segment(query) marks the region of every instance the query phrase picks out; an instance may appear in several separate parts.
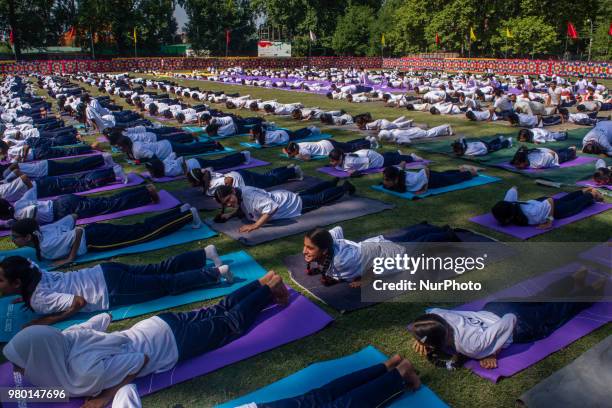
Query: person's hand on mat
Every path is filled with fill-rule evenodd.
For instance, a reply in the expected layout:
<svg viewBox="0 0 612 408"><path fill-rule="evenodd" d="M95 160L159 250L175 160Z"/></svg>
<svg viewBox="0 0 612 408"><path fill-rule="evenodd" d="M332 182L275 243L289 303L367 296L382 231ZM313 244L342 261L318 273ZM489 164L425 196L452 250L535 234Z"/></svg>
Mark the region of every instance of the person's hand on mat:
<svg viewBox="0 0 612 408"><path fill-rule="evenodd" d="M540 224L536 227L539 229L548 229L552 228L553 223L552 220L550 220L545 223Z"/></svg>
<svg viewBox="0 0 612 408"><path fill-rule="evenodd" d="M22 297L18 297L14 299L11 303L11 304L15 304L24 302L23 298Z"/></svg>
<svg viewBox="0 0 612 408"><path fill-rule="evenodd" d="M351 282L349 283L349 287L354 288L360 288L362 286L362 282L360 278L358 278Z"/></svg>
<svg viewBox="0 0 612 408"><path fill-rule="evenodd" d="M416 340L414 340L413 343L413 350L418 354L421 356L426 356L427 354L427 346L424 344Z"/></svg>
<svg viewBox="0 0 612 408"><path fill-rule="evenodd" d="M86 400L85 403L80 407L83 408L102 408L106 407L109 403L110 401L107 400L107 398L97 397L95 398L91 398Z"/></svg>
<svg viewBox="0 0 612 408"><path fill-rule="evenodd" d="M243 233L247 233L255 230L259 228L260 227L255 224L247 224L249 225L244 225L240 227L239 232Z"/></svg>
<svg viewBox="0 0 612 408"><path fill-rule="evenodd" d="M497 368L497 359L495 356L491 356L480 360L480 365L482 368L489 369L493 369Z"/></svg>
<svg viewBox="0 0 612 408"><path fill-rule="evenodd" d="M311 157L309 156L311 155L298 155L298 158L304 161L309 161Z"/></svg>

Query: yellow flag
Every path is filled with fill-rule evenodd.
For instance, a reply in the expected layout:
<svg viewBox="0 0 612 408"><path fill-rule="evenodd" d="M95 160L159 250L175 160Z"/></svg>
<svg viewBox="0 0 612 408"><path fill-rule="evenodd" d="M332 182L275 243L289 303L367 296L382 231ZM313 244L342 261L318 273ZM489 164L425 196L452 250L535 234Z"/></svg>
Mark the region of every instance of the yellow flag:
<svg viewBox="0 0 612 408"><path fill-rule="evenodd" d="M133 37L134 43L137 43L137 31L135 26L133 32Z"/></svg>
<svg viewBox="0 0 612 408"><path fill-rule="evenodd" d="M470 27L470 40L472 41L476 41L477 38L476 37L472 27Z"/></svg>
<svg viewBox="0 0 612 408"><path fill-rule="evenodd" d="M381 43L384 47L386 45L385 40L384 32L383 34L382 32L381 39Z"/></svg>
<svg viewBox="0 0 612 408"><path fill-rule="evenodd" d="M509 29L508 27L506 30L506 37L509 38L513 38L513 35Z"/></svg>

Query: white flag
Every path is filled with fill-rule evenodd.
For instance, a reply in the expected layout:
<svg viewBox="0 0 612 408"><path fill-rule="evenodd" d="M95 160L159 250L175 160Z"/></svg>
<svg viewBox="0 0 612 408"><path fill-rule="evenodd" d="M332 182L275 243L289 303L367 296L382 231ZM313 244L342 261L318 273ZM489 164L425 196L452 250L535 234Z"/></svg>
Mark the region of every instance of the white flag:
<svg viewBox="0 0 612 408"><path fill-rule="evenodd" d="M309 33L310 40L313 42L316 42L316 36L312 30L310 30Z"/></svg>

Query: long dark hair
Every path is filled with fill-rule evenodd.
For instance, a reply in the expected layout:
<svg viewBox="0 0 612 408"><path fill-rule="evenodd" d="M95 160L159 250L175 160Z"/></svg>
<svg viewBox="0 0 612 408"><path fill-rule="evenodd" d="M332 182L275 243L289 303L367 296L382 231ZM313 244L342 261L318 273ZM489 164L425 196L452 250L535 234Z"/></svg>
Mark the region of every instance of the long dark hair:
<svg viewBox="0 0 612 408"><path fill-rule="evenodd" d="M147 169L151 175L152 176L157 178L161 178L165 176L165 167L163 161L156 157L154 157L145 162L144 164Z"/></svg>
<svg viewBox="0 0 612 408"><path fill-rule="evenodd" d="M582 151L583 153L590 154L601 154L605 152L604 148L598 143L593 141L589 141L583 146Z"/></svg>
<svg viewBox="0 0 612 408"><path fill-rule="evenodd" d="M344 153L342 150L338 149L334 149L329 153L328 158L331 160L338 161L342 162L344 158Z"/></svg>
<svg viewBox="0 0 612 408"><path fill-rule="evenodd" d="M36 256L38 260L41 260L42 258L40 246L40 241L36 233L40 233L40 228L38 223L35 219L31 218L24 218L15 222L11 228L12 232L21 236L31 235L32 242L34 243L34 247L36 252Z"/></svg>
<svg viewBox="0 0 612 408"><path fill-rule="evenodd" d="M132 141L129 137L123 136L117 140L116 144L121 150L125 152L129 159L135 160L135 158L132 150L133 146L133 142Z"/></svg>
<svg viewBox="0 0 612 408"><path fill-rule="evenodd" d="M532 131L528 129L520 129L518 133L518 138L519 142L526 142L533 143L533 136L534 136Z"/></svg>
<svg viewBox="0 0 612 408"><path fill-rule="evenodd" d="M452 336L452 328L443 318L435 314L425 314L416 318L410 325L410 331L418 341L428 347L427 358L434 366L450 369L455 369L459 367L466 361L465 357L455 353L450 359L445 359L446 355L445 350L448 346L447 339Z"/></svg>
<svg viewBox="0 0 612 408"><path fill-rule="evenodd" d="M611 182L612 176L612 172L609 168L605 167L596 170L593 176L594 181L605 184L612 184Z"/></svg>
<svg viewBox="0 0 612 408"><path fill-rule="evenodd" d="M530 153L530 149L525 146L521 146L517 151L513 157L510 162L510 164L515 166L521 164L527 163L527 166L529 166L529 161L528 154Z"/></svg>
<svg viewBox="0 0 612 408"><path fill-rule="evenodd" d="M40 280L42 275L38 267L25 258L20 256L9 256L0 261L0 269L2 269L5 278L12 283L19 279L21 282L21 292L20 294L24 302L24 307L30 310L33 310L31 306L31 298Z"/></svg>
<svg viewBox="0 0 612 408"><path fill-rule="evenodd" d="M4 199L0 199L0 219L5 220L13 219L14 217L14 208L10 203L10 202Z"/></svg>
<svg viewBox="0 0 612 408"><path fill-rule="evenodd" d="M492 213L494 217L499 223L503 225L507 225L512 224L522 226L526 226L529 224L527 218L520 207L520 203L514 202L504 201L500 201L494 205L492 209Z"/></svg>
<svg viewBox="0 0 612 408"><path fill-rule="evenodd" d="M319 272L324 275L329 271L333 263L334 252L333 247L334 241L329 231L323 228L318 227L306 233L305 236L307 238L322 251L326 251L325 259L320 264ZM307 272L311 273L312 270L310 261L307 264Z"/></svg>
<svg viewBox="0 0 612 408"><path fill-rule="evenodd" d="M396 191L402 193L406 192L405 174L404 170L394 166L386 166L383 172L383 178L386 179L394 180L395 182L392 187L385 187L392 191Z"/></svg>

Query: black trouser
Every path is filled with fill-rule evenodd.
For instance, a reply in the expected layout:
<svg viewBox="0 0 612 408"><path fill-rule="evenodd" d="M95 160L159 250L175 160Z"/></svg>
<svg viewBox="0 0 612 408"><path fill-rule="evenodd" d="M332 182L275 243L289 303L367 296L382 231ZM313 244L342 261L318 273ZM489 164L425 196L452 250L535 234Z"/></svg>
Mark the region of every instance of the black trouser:
<svg viewBox="0 0 612 408"><path fill-rule="evenodd" d="M430 170L429 174L428 185L428 189L440 188L461 183L469 180L473 178L473 176L470 172L466 171L456 170L449 170L442 172L432 171Z"/></svg>
<svg viewBox="0 0 612 408"><path fill-rule="evenodd" d="M139 187L127 190L122 190L115 194L107 196L80 196L72 194L64 195L55 199L53 207L54 219L58 220L70 214L75 214L80 218L87 218L100 215L113 213L130 209L144 206L152 203L152 197L146 187Z"/></svg>
<svg viewBox="0 0 612 408"><path fill-rule="evenodd" d="M310 136L312 132L309 128L302 128L294 131L286 130L289 136L289 140L292 141L306 138Z"/></svg>
<svg viewBox="0 0 612 408"><path fill-rule="evenodd" d="M106 251L139 244L160 238L178 230L193 221L192 213L189 211L182 212L180 208L175 209L167 211L145 219L139 223L128 225L123 224L97 223L86 225L84 229L88 250L93 251Z"/></svg>
<svg viewBox="0 0 612 408"><path fill-rule="evenodd" d="M458 237L450 227L439 227L425 223L421 223L412 226L400 233L388 234L384 236L387 240L394 242L455 242L459 241Z"/></svg>
<svg viewBox="0 0 612 408"><path fill-rule="evenodd" d="M44 146L33 149L32 148L33 160L40 160L80 155L90 153L92 152L91 146L87 145L79 145L72 147L54 147Z"/></svg>
<svg viewBox="0 0 612 408"><path fill-rule="evenodd" d="M555 219L560 219L570 217L579 213L595 203L593 196L589 192L584 192L579 190L565 195L564 196L553 200L554 202L554 208L553 215Z"/></svg>
<svg viewBox="0 0 612 408"><path fill-rule="evenodd" d="M102 155L93 155L82 159L69 161L65 160L48 160L47 165L47 176L58 176L82 172L95 169L105 165L104 159Z"/></svg>
<svg viewBox="0 0 612 408"><path fill-rule="evenodd" d="M413 157L409 155L404 155L397 152L384 152L382 155L384 159L383 167L392 166L397 165L403 162L409 163L414 161Z"/></svg>
<svg viewBox="0 0 612 408"><path fill-rule="evenodd" d="M42 198L86 191L94 189L116 182L116 177L112 168L103 168L94 171L73 176L60 176L40 178L36 180L37 192L38 198Z"/></svg>
<svg viewBox="0 0 612 408"><path fill-rule="evenodd" d="M223 151L224 147L219 143L215 141L206 141L204 142L196 142L187 144L171 142L173 152L178 156L188 156L201 154L214 151Z"/></svg>
<svg viewBox="0 0 612 408"><path fill-rule="evenodd" d="M64 134L64 135L53 137L34 137L26 139L25 143L31 148L40 149L45 149L55 147L74 145L80 143L76 136L72 134Z"/></svg>
<svg viewBox="0 0 612 408"><path fill-rule="evenodd" d="M576 159L576 149L568 148L561 148L563 149L559 149L555 150L558 156L559 160L559 164L570 161Z"/></svg>
<svg viewBox="0 0 612 408"><path fill-rule="evenodd" d="M246 157L241 153L234 153L216 159L212 159L196 158L202 169L210 167L214 170L219 170L231 168L239 166L245 163Z"/></svg>
<svg viewBox="0 0 612 408"><path fill-rule="evenodd" d="M341 186L336 186L336 184L329 181L325 181L300 192L299 195L302 201L302 214L311 211L338 200L346 193L346 189Z"/></svg>
<svg viewBox="0 0 612 408"><path fill-rule="evenodd" d="M355 139L347 142L341 142L334 140L329 140L334 148L340 150L345 153L351 153L363 149L370 149L371 145L370 141L369 141L364 138Z"/></svg>

